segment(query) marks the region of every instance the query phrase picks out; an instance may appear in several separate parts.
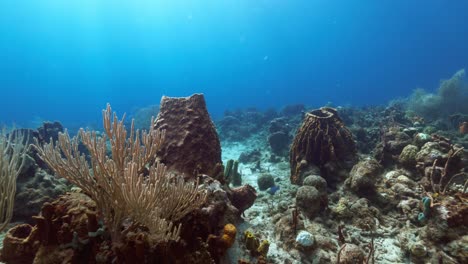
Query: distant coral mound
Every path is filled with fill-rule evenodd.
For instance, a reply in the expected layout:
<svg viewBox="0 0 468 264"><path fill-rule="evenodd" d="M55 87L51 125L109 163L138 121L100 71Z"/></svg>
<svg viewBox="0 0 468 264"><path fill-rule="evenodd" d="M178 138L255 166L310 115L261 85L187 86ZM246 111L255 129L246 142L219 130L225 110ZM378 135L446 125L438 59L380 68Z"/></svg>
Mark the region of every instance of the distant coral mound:
<svg viewBox="0 0 468 264"><path fill-rule="evenodd" d="M468 114L468 85L465 81L465 70L461 69L454 74L449 80L442 80L436 93L428 93L424 90L419 88L414 91L407 103L407 108L416 115L423 117L428 120L434 120L458 113Z"/></svg>
<svg viewBox="0 0 468 264"><path fill-rule="evenodd" d="M148 106L136 109L135 110L130 116L133 120L135 128L138 129L143 129L148 130L148 129L151 125L151 121L153 117L157 116L157 115L159 111L159 105L152 105Z"/></svg>

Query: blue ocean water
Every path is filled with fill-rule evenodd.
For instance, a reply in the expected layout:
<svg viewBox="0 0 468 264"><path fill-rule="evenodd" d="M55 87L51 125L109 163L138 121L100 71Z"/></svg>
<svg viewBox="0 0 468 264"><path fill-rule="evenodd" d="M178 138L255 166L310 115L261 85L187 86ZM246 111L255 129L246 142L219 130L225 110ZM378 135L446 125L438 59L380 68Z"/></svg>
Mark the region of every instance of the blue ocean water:
<svg viewBox="0 0 468 264"><path fill-rule="evenodd" d="M407 96L418 86L433 92L441 78L449 78L456 70L468 67L468 19L468 0L378 0L315 0L299 1L271 0L256 1L248 0L127 0L48 0L34 1L22 0L0 1L0 84L2 96L0 123L30 126L42 120L59 120L66 126L82 126L100 124L100 112L108 101L120 113L159 103L161 95L185 96L198 92L205 93L209 109L214 118L221 116L225 109L254 106L259 108L278 107L295 102L318 107L330 102L335 104L370 105L384 103L394 98Z"/></svg>

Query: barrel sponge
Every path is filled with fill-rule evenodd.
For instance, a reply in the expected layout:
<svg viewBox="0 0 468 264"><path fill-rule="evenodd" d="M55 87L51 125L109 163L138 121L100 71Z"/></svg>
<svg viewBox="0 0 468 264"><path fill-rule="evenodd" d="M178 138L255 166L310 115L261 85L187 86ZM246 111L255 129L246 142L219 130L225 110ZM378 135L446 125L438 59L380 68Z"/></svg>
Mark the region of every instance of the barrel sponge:
<svg viewBox="0 0 468 264"><path fill-rule="evenodd" d="M349 161L353 161L356 157L356 148L352 133L345 126L342 120L340 119L336 110L328 107L323 107L306 113L302 124L298 130L291 146L290 152L291 180L292 184L301 184L301 173L306 169L303 165L309 166L312 165L318 166L322 170L328 162L332 161L341 163L341 165L346 165Z"/></svg>

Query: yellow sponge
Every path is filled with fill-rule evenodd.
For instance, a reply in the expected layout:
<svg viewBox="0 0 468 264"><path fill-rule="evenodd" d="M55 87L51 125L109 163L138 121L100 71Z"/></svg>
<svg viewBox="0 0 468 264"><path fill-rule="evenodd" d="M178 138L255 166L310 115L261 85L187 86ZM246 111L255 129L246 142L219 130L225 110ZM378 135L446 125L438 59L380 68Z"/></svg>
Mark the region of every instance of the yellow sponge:
<svg viewBox="0 0 468 264"><path fill-rule="evenodd" d="M228 248L232 246L234 244L237 231L236 227L232 224L227 224L224 226L223 233L220 239L223 244Z"/></svg>

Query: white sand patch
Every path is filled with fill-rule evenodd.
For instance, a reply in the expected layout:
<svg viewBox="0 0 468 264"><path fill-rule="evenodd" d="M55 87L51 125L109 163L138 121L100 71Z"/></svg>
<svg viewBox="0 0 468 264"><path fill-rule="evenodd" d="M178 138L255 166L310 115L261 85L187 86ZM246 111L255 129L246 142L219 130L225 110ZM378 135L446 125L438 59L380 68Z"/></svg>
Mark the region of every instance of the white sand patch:
<svg viewBox="0 0 468 264"><path fill-rule="evenodd" d="M261 134L250 138L242 143L236 142L234 143L222 142L222 159L225 164L229 159L238 160L241 153L256 150L261 151L261 162L260 160L261 171L253 169L256 165L255 163L241 164L238 166L242 176L242 184L248 184L254 187L257 191L258 196L255 204L244 213L244 217L245 222L238 226L238 235L236 243L228 252L228 256L223 263L236 263L240 259L248 260L255 264L256 259L250 256L243 247L243 242L242 240L245 230L249 229L258 234L260 239L265 239L270 242L270 246L268 254L268 263L290 263L299 264L297 252L288 252L278 245L282 242L275 239L275 226L273 222L272 215L268 213L272 206L276 206L281 203L288 207L294 205L294 199L289 192L294 188L290 183L290 169L288 160L285 158L280 163L273 163L269 161L270 149L266 141L266 136ZM379 236L375 238L375 257L376 263L403 263L401 250L395 242L395 237ZM267 192L258 190L257 179L262 173L266 173L270 174L274 177L276 185L280 187L279 191L273 195L268 194ZM305 231L313 225L317 226L317 223L304 219ZM331 236L337 236L334 230L325 231L322 226L321 230L327 233L320 235ZM358 237L360 232L356 229ZM311 263L309 258L306 262ZM369 238L360 238L366 240Z"/></svg>
<svg viewBox="0 0 468 264"><path fill-rule="evenodd" d="M285 192L289 184L289 163L284 162L278 163L272 163L268 161L269 155L269 147L264 137L257 137L249 138L245 143L238 143L222 142L222 157L224 164L230 159L237 160L242 152L248 152L258 149L261 153L261 171L251 170L256 164L239 164L239 171L242 176L242 184L248 184L252 186L256 189L259 196L265 196L273 198L279 197L280 192ZM238 227L238 232L239 236L235 245L239 246L239 242L245 230L250 229L255 233L261 234L261 239L270 241L270 245L268 255L268 263L288 263L299 264L300 262L293 259L289 253L277 245L274 232L274 225L271 220L271 218L267 213L269 205L262 199L257 199L254 205L245 212L244 223ZM280 186L280 190L273 196L263 191L258 191L257 178L263 173L267 173L272 175L275 179L279 179L275 184ZM232 248L229 252L229 259L232 264L239 258L253 261L254 259L237 249Z"/></svg>

